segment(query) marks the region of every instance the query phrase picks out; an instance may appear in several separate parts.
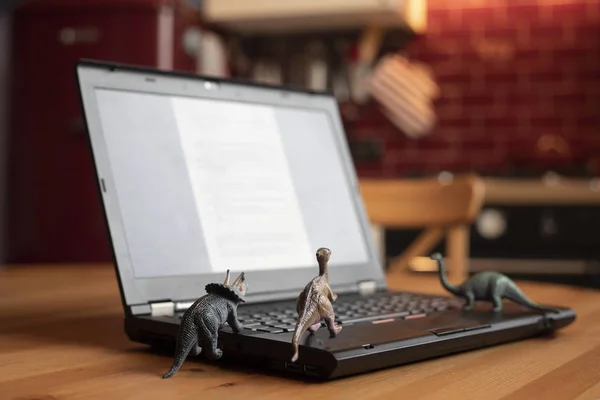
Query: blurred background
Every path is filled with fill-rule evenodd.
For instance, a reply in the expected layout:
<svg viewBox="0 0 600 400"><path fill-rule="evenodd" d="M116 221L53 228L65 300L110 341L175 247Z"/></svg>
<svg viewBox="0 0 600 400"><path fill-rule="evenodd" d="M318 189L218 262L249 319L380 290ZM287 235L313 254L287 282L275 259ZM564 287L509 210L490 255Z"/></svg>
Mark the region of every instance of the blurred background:
<svg viewBox="0 0 600 400"><path fill-rule="evenodd" d="M0 7L0 264L111 262L111 253L95 182L74 75L74 62L81 57L210 75L333 91L338 100L359 178L367 180L393 180L399 185L421 179L443 181L468 173L477 174L486 184L486 196L466 231L471 270L493 267L513 275L570 282L600 287L600 33L600 1L594 0L349 0L341 1L207 0L3 0ZM387 266L420 236L419 226L384 225L383 258ZM444 249L446 238L432 240L427 250Z"/></svg>

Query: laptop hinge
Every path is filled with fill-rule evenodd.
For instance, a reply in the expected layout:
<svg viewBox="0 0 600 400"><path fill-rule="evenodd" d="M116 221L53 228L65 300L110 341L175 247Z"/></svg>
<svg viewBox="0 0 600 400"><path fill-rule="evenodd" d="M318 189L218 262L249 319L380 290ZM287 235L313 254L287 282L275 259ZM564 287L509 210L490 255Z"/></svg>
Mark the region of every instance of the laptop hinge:
<svg viewBox="0 0 600 400"><path fill-rule="evenodd" d="M161 302L153 302L149 303L151 312L151 316L155 317L156 316L175 316L175 303L171 301L163 301Z"/></svg>
<svg viewBox="0 0 600 400"><path fill-rule="evenodd" d="M357 284L359 293L362 295L369 295L375 293L377 290L378 286L376 281L371 280L369 281L359 281Z"/></svg>

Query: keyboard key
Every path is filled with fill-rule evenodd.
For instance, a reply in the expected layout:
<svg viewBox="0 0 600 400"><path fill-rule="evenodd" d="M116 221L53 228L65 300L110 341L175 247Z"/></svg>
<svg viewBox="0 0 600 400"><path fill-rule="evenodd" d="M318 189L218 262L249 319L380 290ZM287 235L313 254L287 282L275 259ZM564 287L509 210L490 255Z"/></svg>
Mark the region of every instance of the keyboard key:
<svg viewBox="0 0 600 400"><path fill-rule="evenodd" d="M295 328L296 327L292 325L280 324L279 325L273 326L269 325L273 328L276 328L286 330L294 330Z"/></svg>
<svg viewBox="0 0 600 400"><path fill-rule="evenodd" d="M262 325L255 325L253 326L244 326L244 328L245 330L254 331L254 332L258 330L261 326Z"/></svg>
<svg viewBox="0 0 600 400"><path fill-rule="evenodd" d="M262 326L264 327L258 327L257 331L261 332L276 333L280 333L284 332L284 330L279 328L269 327Z"/></svg>
<svg viewBox="0 0 600 400"><path fill-rule="evenodd" d="M278 319L278 318L282 318L285 316L280 312L269 312L268 315Z"/></svg>
<svg viewBox="0 0 600 400"><path fill-rule="evenodd" d="M276 329L280 329L284 331L285 332L292 332L295 330L296 326L294 325L284 325L282 324L275 327L270 327Z"/></svg>

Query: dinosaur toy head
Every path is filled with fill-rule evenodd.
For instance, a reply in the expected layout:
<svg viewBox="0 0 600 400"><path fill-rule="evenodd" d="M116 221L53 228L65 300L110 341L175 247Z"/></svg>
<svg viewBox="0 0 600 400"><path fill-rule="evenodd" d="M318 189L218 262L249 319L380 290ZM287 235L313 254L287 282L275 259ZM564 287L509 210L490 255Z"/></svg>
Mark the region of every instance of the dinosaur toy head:
<svg viewBox="0 0 600 400"><path fill-rule="evenodd" d="M328 262L330 258L331 254L331 250L327 248L319 248L316 253L316 256L319 263L324 262Z"/></svg>
<svg viewBox="0 0 600 400"><path fill-rule="evenodd" d="M235 279L233 283L230 283L230 279L231 275L229 270L227 270L227 274L225 280L223 284L211 283L206 285L205 290L209 293L216 293L221 295L225 297L231 298L239 302L245 302L245 297L247 290L248 286L245 277L245 273L243 272Z"/></svg>

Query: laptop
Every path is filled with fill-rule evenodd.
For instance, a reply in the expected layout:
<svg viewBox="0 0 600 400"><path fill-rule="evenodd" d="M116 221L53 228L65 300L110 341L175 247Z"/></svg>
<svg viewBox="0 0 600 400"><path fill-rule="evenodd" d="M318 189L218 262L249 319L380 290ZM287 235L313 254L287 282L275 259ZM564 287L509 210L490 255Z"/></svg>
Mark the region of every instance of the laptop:
<svg viewBox="0 0 600 400"><path fill-rule="evenodd" d="M244 271L248 287L246 301L237 310L245 330L235 334L227 324L220 329L218 347L223 350L222 363L241 362L256 368L327 380L537 336L569 325L576 317L571 308L545 314L507 303L502 313L494 314L488 304L467 313L458 300L451 297L389 290L359 190L359 186L335 97L330 94L81 59L75 67L104 214L111 242L124 311L124 329L130 340L159 348L174 350L181 315L192 302L205 294L205 284L224 281L227 269L235 276ZM329 283L338 298L334 306L342 331L333 339L325 328L302 337L297 362L290 362L293 353L291 343L296 317L295 300L307 283L319 273L315 252L321 247L330 248ZM190 356L179 373L189 367ZM165 360L165 373L173 360Z"/></svg>

